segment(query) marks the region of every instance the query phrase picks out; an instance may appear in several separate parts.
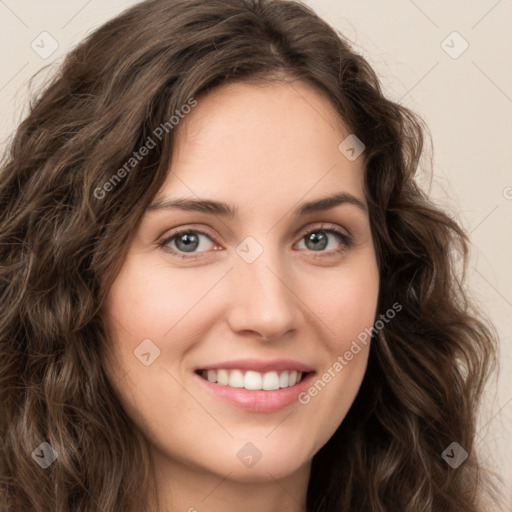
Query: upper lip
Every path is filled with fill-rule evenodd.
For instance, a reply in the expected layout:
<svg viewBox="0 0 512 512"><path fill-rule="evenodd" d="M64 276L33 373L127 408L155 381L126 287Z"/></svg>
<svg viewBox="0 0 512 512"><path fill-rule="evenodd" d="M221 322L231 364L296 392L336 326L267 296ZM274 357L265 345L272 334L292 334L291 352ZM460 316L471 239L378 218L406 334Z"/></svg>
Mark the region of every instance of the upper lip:
<svg viewBox="0 0 512 512"><path fill-rule="evenodd" d="M238 359L201 366L198 370L238 369L243 370L250 370L262 373L273 371L296 370L304 373L313 372L314 368L304 363L288 359L269 360L249 359Z"/></svg>

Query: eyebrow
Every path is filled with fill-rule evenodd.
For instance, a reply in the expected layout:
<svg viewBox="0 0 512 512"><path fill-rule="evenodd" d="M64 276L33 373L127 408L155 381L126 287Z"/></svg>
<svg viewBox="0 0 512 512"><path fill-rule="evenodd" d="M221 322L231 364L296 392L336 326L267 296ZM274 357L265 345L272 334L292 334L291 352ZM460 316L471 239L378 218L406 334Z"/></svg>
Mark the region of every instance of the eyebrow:
<svg viewBox="0 0 512 512"><path fill-rule="evenodd" d="M148 211L176 209L199 212L210 214L219 215L224 217L235 218L238 213L238 207L229 204L223 201L200 199L177 198L175 199L163 198L156 201L148 207ZM365 213L367 213L367 208L364 202L349 193L342 192L326 197L303 203L292 211L297 216L303 216L311 213L327 211L339 205L346 204L352 205L357 207Z"/></svg>

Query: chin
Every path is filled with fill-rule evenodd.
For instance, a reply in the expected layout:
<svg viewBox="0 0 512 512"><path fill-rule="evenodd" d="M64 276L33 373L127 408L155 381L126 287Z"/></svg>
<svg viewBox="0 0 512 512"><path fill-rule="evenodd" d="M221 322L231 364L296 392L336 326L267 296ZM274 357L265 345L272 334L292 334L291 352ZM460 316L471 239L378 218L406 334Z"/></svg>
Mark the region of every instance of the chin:
<svg viewBox="0 0 512 512"><path fill-rule="evenodd" d="M260 441L256 440L252 442L245 439L231 439L216 446L211 446L210 452L207 458L196 459L196 463L207 471L224 476L229 475L230 480L242 482L262 482L285 478L308 466L314 454L312 447L306 447L300 443L292 442L290 438L285 443L282 436L271 439L271 435L266 441L263 434Z"/></svg>

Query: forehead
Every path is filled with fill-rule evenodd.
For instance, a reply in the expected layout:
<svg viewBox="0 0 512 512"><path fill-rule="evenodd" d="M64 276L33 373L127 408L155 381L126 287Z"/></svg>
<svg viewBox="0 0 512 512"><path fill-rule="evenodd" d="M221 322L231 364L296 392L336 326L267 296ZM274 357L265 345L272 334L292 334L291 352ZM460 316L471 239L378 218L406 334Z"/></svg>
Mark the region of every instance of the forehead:
<svg viewBox="0 0 512 512"><path fill-rule="evenodd" d="M351 162L337 148L349 134L329 99L315 88L301 81L291 83L273 82L259 85L235 83L218 87L197 99L197 106L180 121L168 178L157 198L163 195L211 197L248 206L257 204L264 207L299 199L310 192L315 197L336 192L346 192L362 197L363 169L363 157Z"/></svg>

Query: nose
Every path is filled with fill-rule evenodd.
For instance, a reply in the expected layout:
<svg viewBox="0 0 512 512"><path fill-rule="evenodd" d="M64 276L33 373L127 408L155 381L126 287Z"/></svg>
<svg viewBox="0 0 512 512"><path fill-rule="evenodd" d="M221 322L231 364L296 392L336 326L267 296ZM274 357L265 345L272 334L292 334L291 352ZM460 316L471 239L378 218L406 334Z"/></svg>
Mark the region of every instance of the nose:
<svg viewBox="0 0 512 512"><path fill-rule="evenodd" d="M297 328L300 317L300 300L293 291L294 285L292 272L283 265L282 258L277 251L265 250L253 263L248 263L241 258L236 259L235 266L229 277L230 281L229 290L231 299L229 303L228 319L231 329L239 334L247 335L254 334L265 341L276 341L290 335L293 330Z"/></svg>

